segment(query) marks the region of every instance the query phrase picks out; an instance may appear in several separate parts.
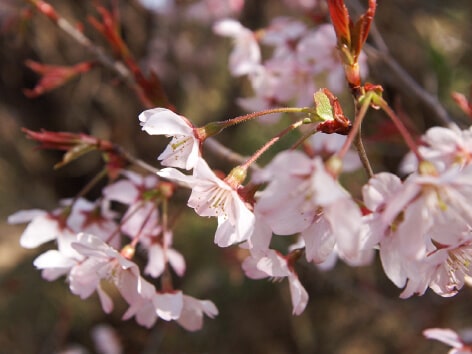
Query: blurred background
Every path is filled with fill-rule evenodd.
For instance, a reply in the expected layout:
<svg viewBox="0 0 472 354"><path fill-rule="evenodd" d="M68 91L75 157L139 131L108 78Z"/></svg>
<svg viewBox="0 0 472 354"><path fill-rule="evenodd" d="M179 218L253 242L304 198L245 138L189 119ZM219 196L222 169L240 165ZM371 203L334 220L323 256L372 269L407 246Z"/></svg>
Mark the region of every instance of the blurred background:
<svg viewBox="0 0 472 354"><path fill-rule="evenodd" d="M34 143L26 139L21 129L83 132L114 141L150 164L157 164L156 157L167 142L141 132L137 117L144 108L133 92L119 81L114 73L98 67L54 91L33 99L26 98L22 90L34 87L40 77L23 64L29 59L54 65L69 65L93 58L88 52L21 0L1 0L0 8L0 353L58 353L77 343L95 353L90 331L98 324L107 323L115 328L126 353L339 353L343 354L384 353L446 353L446 346L422 338L421 330L431 327L472 328L472 290L466 287L454 298L441 298L429 291L423 296L402 300L398 298L400 291L384 275L378 260L371 267L349 268L340 262L332 271L322 272L312 265L301 262L298 266L299 275L310 296L308 307L301 316L293 317L287 283L247 280L240 268L238 248L220 249L213 244L215 222L196 218L192 212L185 212L175 230L175 247L186 256L188 272L178 283L184 291L198 298L211 298L221 313L213 320L206 319L202 331L188 333L175 323L158 322L152 329L141 328L133 320L120 321L127 306L117 297L112 315L104 314L95 295L84 301L71 294L64 279L50 283L43 280L32 264L35 257L50 246L34 250L21 249L18 242L25 225L8 225L5 218L20 209L54 209L59 199L74 197L101 167L100 157L92 154L55 171L52 166L62 158L60 152L36 151ZM57 11L73 23L83 27L84 33L109 51L108 44L88 25L87 16L98 16L95 5L119 6L123 36L144 72L155 70L161 78L169 98L178 110L197 124L230 118L245 113L236 105L236 98L247 94L247 82L229 76L227 62L232 41L213 35L209 19L180 16L179 11L165 15L148 10L138 1L51 0ZM468 0L443 1L435 0L379 1L376 25L391 55L417 83L440 101L452 118L462 126L470 124L449 96L454 90L469 95L472 81L472 34L470 30L472 2ZM370 55L368 81L384 86L386 99L411 123L410 129L419 136L429 126L439 124L435 110L427 106L409 86L378 57ZM387 170L395 172L407 148L395 134L382 135L387 119L380 113L370 112L365 126L366 148L376 171ZM238 17L244 25L254 30L267 26L272 18L283 15L307 16L282 1L248 0ZM230 130L217 138L241 154L249 154L280 129L266 126L262 129L251 123ZM311 15L321 21L327 20L326 5L321 0ZM365 182L365 174L350 175L345 183L357 188ZM214 166L227 172L233 167L217 157L208 157ZM193 1L179 1L178 9L189 8ZM350 102L341 96L348 117ZM354 10L365 5L352 2Z"/></svg>

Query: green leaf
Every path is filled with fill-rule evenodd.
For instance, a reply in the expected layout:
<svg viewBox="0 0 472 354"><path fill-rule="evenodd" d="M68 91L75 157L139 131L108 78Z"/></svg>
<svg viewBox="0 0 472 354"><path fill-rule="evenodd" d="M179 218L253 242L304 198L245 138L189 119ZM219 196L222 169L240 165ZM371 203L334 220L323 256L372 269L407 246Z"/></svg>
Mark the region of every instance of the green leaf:
<svg viewBox="0 0 472 354"><path fill-rule="evenodd" d="M316 114L320 117L322 121L325 121L334 120L333 113L333 108L330 101L328 97L322 90L315 92L314 97Z"/></svg>

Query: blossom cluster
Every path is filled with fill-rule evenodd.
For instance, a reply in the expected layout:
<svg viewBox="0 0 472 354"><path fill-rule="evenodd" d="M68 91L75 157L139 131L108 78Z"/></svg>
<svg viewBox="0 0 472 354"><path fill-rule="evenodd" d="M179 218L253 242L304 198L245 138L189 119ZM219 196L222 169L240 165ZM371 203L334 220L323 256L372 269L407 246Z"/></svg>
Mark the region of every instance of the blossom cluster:
<svg viewBox="0 0 472 354"><path fill-rule="evenodd" d="M234 42L234 47L229 58L229 68L232 75L236 77L243 76L247 77L252 87L253 97L239 98L238 102L242 108L248 111L257 111L290 104L301 106L311 105L313 93L320 88L320 84L336 93L344 92L345 86L344 69L336 47L336 36L332 25L325 23L313 26L291 17L277 17L272 20L268 27L253 31L245 27L235 19L226 19L218 21L213 28L215 33L232 38ZM358 63L363 69L363 76L367 75L366 56L362 52ZM263 59L262 52L266 52L268 47L272 56Z"/></svg>
<svg viewBox="0 0 472 354"><path fill-rule="evenodd" d="M19 240L24 248L35 248L54 240L58 248L49 250L35 258L34 265L42 271L43 278L50 281L66 276L71 292L85 299L97 292L104 313L110 313L113 309L113 300L107 293L103 283L112 283L129 306L128 310L123 316L123 320L134 316L140 325L150 327L160 318L166 321L175 320L186 329L193 331L201 328L204 314L211 317L217 315L218 311L212 301L196 299L164 284L159 290L141 274L139 267L132 259L138 246L147 253L147 264L143 273L152 278L163 278L169 271L169 264L177 276L183 276L186 266L183 256L172 247L173 232L161 222L159 208L164 202L167 185L161 182L157 176L143 176L131 171L123 171L123 178L103 189L103 197L93 202L81 198L63 201L61 207L51 212L36 210L20 211L10 216L8 222L13 223L30 222ZM117 213L110 208L113 201L125 206L126 210L118 224ZM126 235L132 242L123 244L120 235Z"/></svg>
<svg viewBox="0 0 472 354"><path fill-rule="evenodd" d="M200 127L168 106L145 109L138 117L141 128L146 134L171 138L166 147L157 157L162 168L156 169L140 164L153 173L141 174L121 161L137 162L110 143L77 134L26 131L28 135L48 147L66 151L65 164L91 149L100 150L117 160L107 164L109 182L95 201L86 200L83 193L64 201L54 211L32 210L20 211L9 216L9 223L29 223L19 241L24 248L36 248L52 241L57 248L48 250L35 259L34 264L49 282L65 276L73 294L85 299L96 293L106 314L113 310L113 298L107 290L112 284L128 306L123 319L134 318L141 326L152 327L158 319L174 321L192 332L202 327L204 315L213 318L219 313L213 301L193 298L174 286L173 278L184 276L187 267L184 255L174 248L174 225L168 215L176 188L190 190L186 205L202 217L217 219L214 242L219 247L239 247L245 258L240 265L244 274L251 279L287 279L295 316L302 314L310 300L297 266L301 261L323 269L332 269L338 260L350 266L367 266L378 255L386 275L401 291L400 298L422 295L429 289L443 297L455 296L472 279L472 128L462 129L455 125L430 128L416 143L383 98L381 86L360 82L367 72L365 54L361 51L375 11L375 0L370 0L368 9L356 23L352 22L342 1L328 1L334 27L328 23L312 24L288 17L274 18L266 28L251 30L233 18L243 9L244 1L196 1L187 14L202 19L203 14L217 20L213 26L214 33L233 39L234 45L229 58L229 71L235 77L247 77L254 96L239 99L239 105L253 113ZM286 124L286 128L248 158L244 158L225 176L214 168L203 153L203 147L209 138L234 125L257 119L267 122L272 113L302 115ZM387 171L373 172L360 140L356 144L358 154L352 148L365 115L370 108L383 110L397 126L411 151L402 162L401 176ZM256 167L256 160L284 136L295 131L299 138L295 144L274 154L266 165ZM470 352L470 348L454 333L431 329L424 334ZM349 87L357 110L352 120L346 117L335 95ZM348 190L342 178L363 167L369 176L358 190ZM287 4L295 8L307 9L317 6L317 1L287 0ZM172 12L176 4L171 0L151 10ZM143 6L158 6L154 2L142 1ZM215 12L205 13L206 6ZM330 88L318 89L321 84Z"/></svg>

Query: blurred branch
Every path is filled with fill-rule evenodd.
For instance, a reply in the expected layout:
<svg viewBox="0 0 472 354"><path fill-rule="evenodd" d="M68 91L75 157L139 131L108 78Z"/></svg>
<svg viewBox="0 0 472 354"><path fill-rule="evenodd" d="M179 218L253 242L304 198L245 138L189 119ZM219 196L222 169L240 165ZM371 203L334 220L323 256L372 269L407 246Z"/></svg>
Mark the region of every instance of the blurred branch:
<svg viewBox="0 0 472 354"><path fill-rule="evenodd" d="M142 97L143 90L139 85L134 74L122 61L116 60L109 56L103 48L95 44L77 28L72 25L69 21L56 12L54 8L43 0L24 0L33 5L44 15L49 19L61 30L68 35L93 55L105 67L116 73L127 85L136 91L138 95ZM242 164L246 159L242 156L224 146L214 139L208 138L205 144L213 154L227 161L238 164ZM133 162L150 171L155 172L153 167L149 165L142 165L143 161L133 161ZM132 159L130 154L123 151L121 151L125 156ZM257 169L257 166L252 167Z"/></svg>
<svg viewBox="0 0 472 354"><path fill-rule="evenodd" d="M375 22L373 22L370 31L370 35L375 45L375 47L366 43L364 49L369 57L375 60L380 60L395 74L394 76L396 80L392 80L392 82L398 89L408 89L427 107L432 111L436 120L441 124L447 126L454 122L453 121L446 110L435 95L431 94L418 84L406 70L392 57L386 44ZM351 3L356 12L362 13L363 7L359 1L360 0L355 0Z"/></svg>
<svg viewBox="0 0 472 354"><path fill-rule="evenodd" d="M389 67L395 75L396 81L392 82L397 88L405 89L406 87L412 93L427 107L433 112L436 120L441 124L447 126L454 122L453 121L446 110L435 95L431 94L418 84L388 52L384 52L366 44L364 48L369 57L378 60L380 60Z"/></svg>
<svg viewBox="0 0 472 354"><path fill-rule="evenodd" d="M130 86L135 87L136 83L131 73L122 62L114 60L107 55L103 48L96 45L79 30L75 27L66 19L60 15L48 4L43 1L33 0L26 0L26 2L30 3L36 7L41 13L47 17L60 29L72 38L79 44L96 57L97 60L103 65L118 74L122 80Z"/></svg>

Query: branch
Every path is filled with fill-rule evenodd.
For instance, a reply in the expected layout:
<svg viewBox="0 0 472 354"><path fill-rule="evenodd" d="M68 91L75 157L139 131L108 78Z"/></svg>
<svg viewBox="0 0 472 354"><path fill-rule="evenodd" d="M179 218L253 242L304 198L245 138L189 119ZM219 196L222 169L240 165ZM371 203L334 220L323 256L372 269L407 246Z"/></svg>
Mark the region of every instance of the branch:
<svg viewBox="0 0 472 354"><path fill-rule="evenodd" d="M33 5L62 31L68 35L93 55L105 67L116 73L126 84L139 93L142 89L138 84L133 74L122 61L116 60L109 56L103 48L95 44L91 40L75 27L70 22L55 11L53 7L41 0L24 0ZM232 163L241 164L245 162L246 158L229 149L213 139L207 139L205 145L214 155ZM125 155L130 161L153 173L156 172L155 168L137 159L122 149L119 151ZM251 169L258 169L257 165L253 165Z"/></svg>
<svg viewBox="0 0 472 354"><path fill-rule="evenodd" d="M427 91L416 82L398 63L389 53L383 52L369 45L365 45L364 48L369 57L377 60L381 60L384 64L386 64L395 75L397 82L393 82L393 84L402 89L407 88L427 107L431 110L438 123L447 126L454 122L453 121L449 114L439 101L438 98Z"/></svg>
<svg viewBox="0 0 472 354"><path fill-rule="evenodd" d="M431 110L438 123L447 126L454 122L446 110L435 95L431 94L418 84L404 68L392 57L386 44L375 22L373 22L370 31L370 35L375 47L365 43L364 49L368 56L375 60L380 60L390 68L397 80L393 84L398 88L404 89L406 87L427 107ZM363 7L358 0L353 0L352 5L356 12L362 13Z"/></svg>

